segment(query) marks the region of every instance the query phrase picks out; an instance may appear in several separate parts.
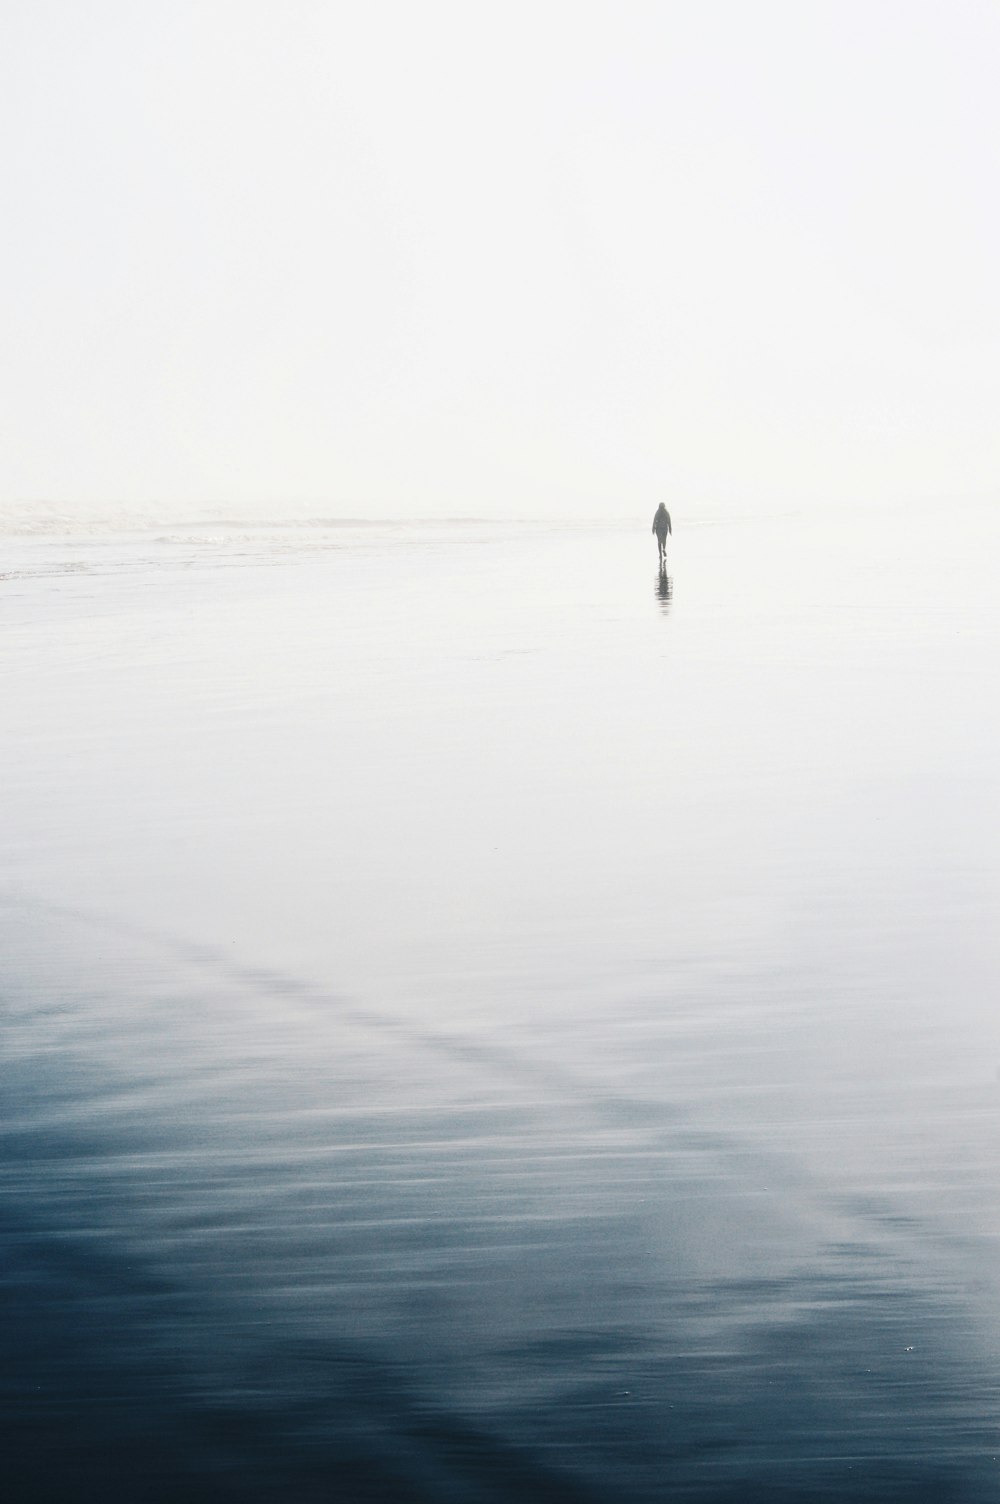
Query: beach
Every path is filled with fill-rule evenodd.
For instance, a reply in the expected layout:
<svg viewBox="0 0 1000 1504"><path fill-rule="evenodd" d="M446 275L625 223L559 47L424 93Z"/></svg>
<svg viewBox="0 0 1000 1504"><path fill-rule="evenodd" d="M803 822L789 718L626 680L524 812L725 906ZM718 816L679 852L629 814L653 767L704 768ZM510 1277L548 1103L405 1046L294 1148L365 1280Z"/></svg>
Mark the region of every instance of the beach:
<svg viewBox="0 0 1000 1504"><path fill-rule="evenodd" d="M997 1491L1000 1054L998 900L997 507L676 518L663 575L645 517L612 522L269 523L225 518L185 525L8 531L0 571L5 829L0 858L4 1086L0 1304L5 1452L14 1498L187 1500L983 1500Z"/></svg>

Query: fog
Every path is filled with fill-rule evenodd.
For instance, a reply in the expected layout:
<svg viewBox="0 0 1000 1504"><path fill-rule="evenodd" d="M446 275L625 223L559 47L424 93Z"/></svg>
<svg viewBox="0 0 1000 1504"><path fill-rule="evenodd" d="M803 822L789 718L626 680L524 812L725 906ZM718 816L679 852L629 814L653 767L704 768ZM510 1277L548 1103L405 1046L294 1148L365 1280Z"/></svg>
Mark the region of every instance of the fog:
<svg viewBox="0 0 1000 1504"><path fill-rule="evenodd" d="M1000 380L998 11L986 4L867 3L453 4L219 3L7 1L0 26L5 322L0 388L6 423L0 509L50 507L80 518L121 507L157 516L643 516L660 498L688 517L766 505L870 504L991 493L997 476Z"/></svg>

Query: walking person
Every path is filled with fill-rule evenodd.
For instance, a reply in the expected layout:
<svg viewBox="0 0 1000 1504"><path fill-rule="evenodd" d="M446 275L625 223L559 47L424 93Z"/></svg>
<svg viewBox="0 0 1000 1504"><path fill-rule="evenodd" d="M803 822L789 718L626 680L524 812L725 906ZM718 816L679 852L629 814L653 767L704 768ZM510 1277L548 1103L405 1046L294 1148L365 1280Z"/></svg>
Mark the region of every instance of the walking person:
<svg viewBox="0 0 1000 1504"><path fill-rule="evenodd" d="M658 546L659 559L661 564L665 562L666 554L666 538L673 533L670 515L662 501L654 515L652 526L652 532L656 534Z"/></svg>

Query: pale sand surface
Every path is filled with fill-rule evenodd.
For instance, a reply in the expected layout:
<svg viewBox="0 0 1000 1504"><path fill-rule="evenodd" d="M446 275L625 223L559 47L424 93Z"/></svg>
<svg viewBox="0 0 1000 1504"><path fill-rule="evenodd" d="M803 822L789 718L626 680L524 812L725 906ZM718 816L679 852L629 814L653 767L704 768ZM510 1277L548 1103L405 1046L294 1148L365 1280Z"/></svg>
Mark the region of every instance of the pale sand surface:
<svg viewBox="0 0 1000 1504"><path fill-rule="evenodd" d="M220 527L7 538L0 577L5 813L0 876L4 1089L0 1301L5 1465L15 1499L556 1500L986 1499L998 1492L999 969L997 516L983 507L945 514L679 525L664 586L644 516L632 527L473 524L306 528Z"/></svg>

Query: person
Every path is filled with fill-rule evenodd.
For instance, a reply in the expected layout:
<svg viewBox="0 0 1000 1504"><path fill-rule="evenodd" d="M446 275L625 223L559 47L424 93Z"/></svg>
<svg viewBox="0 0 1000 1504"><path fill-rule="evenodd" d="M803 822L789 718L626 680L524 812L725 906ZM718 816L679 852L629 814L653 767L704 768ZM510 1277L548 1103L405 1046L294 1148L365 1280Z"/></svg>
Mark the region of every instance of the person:
<svg viewBox="0 0 1000 1504"><path fill-rule="evenodd" d="M666 537L672 533L672 527L670 515L662 501L653 517L652 530L657 538L659 558L661 563L665 560L666 552Z"/></svg>

